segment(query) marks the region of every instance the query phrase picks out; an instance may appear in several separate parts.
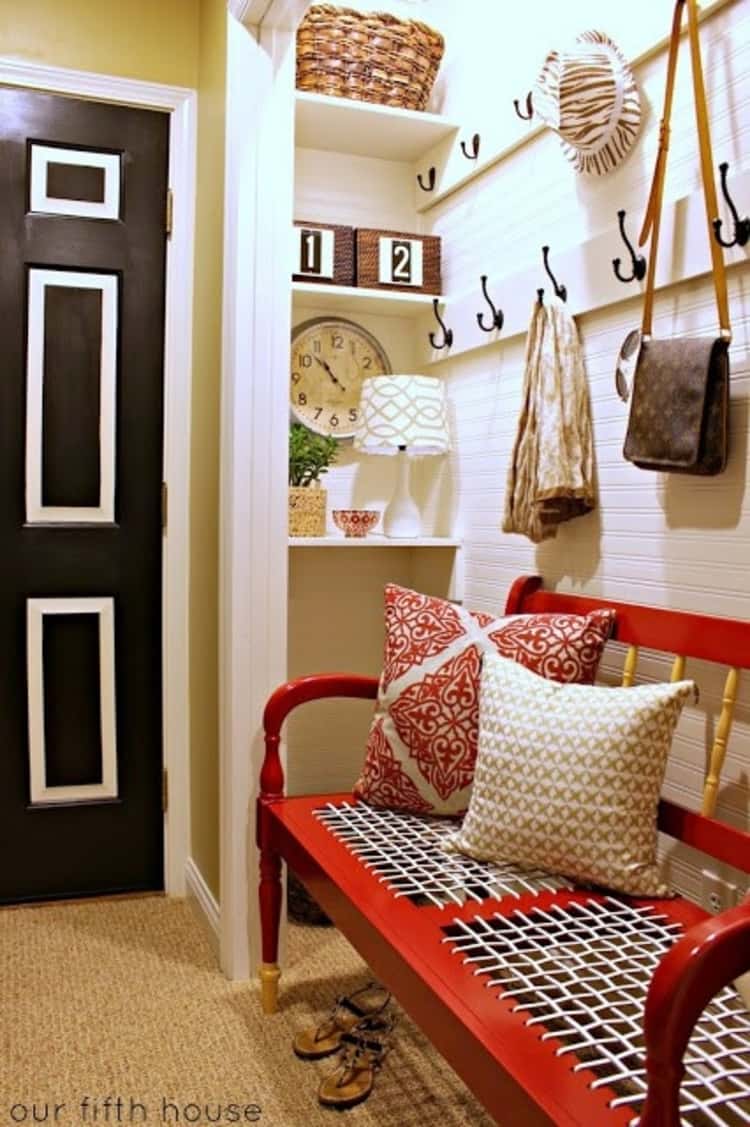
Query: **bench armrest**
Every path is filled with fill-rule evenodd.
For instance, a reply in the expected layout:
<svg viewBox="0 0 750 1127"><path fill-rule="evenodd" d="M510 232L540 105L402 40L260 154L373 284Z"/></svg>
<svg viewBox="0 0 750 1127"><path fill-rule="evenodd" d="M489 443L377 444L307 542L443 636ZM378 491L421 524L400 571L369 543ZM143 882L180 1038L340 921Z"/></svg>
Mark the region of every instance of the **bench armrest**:
<svg viewBox="0 0 750 1127"><path fill-rule="evenodd" d="M326 673L309 675L284 683L276 689L266 703L263 719L265 738L265 754L260 776L260 799L268 799L284 795L284 774L279 753L280 735L283 724L289 713L298 706L309 701L328 698L345 698L376 699L379 680L373 677L346 673Z"/></svg>
<svg viewBox="0 0 750 1127"><path fill-rule="evenodd" d="M750 901L746 900L743 904L693 926L662 958L652 978L645 1007L644 1026L648 1083L648 1095L638 1127L679 1127L679 1087L683 1074L682 1059L695 1024L708 1003L723 988L750 969Z"/></svg>

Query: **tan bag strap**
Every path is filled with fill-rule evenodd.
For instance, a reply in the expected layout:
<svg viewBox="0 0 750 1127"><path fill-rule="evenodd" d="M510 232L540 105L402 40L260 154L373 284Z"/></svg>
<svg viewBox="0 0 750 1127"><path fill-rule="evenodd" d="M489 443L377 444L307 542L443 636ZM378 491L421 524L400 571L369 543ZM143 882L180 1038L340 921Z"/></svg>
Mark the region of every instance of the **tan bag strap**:
<svg viewBox="0 0 750 1127"><path fill-rule="evenodd" d="M652 331L655 277L662 204L670 131L670 123L683 10L687 6L695 107L699 145L702 181L717 307L722 335L731 336L726 275L722 251L714 236L712 222L719 214L713 170L713 161L699 38L697 0L677 0L674 13L669 50L664 106L660 127L659 144L651 189L639 241L640 246L651 236L641 332L645 338L650 337Z"/></svg>

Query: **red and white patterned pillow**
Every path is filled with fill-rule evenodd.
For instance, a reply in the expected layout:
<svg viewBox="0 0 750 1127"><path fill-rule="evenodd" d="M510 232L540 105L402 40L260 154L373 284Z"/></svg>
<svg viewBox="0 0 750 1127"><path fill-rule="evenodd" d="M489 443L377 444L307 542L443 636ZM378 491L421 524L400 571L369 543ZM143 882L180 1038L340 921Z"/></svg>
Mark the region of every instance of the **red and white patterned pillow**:
<svg viewBox="0 0 750 1127"><path fill-rule="evenodd" d="M482 653L489 652L512 658L534 672L558 682L592 684L606 642L614 624L614 611L602 610L583 615L549 613L498 617L466 610L447 601L390 584L385 589L385 656L363 769L354 789L356 795L373 805L419 813L454 815L467 810L478 746L478 702Z"/></svg>

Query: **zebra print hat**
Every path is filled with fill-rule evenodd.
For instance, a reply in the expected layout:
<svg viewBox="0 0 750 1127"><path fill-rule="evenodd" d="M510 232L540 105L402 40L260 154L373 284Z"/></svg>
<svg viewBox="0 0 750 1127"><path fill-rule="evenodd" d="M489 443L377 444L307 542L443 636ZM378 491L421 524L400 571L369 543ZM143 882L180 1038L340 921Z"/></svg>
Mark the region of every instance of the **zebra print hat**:
<svg viewBox="0 0 750 1127"><path fill-rule="evenodd" d="M578 171L598 175L609 173L624 159L637 137L641 116L639 91L631 68L615 44L604 33L588 31L579 35L571 48L560 52L553 50L548 54L534 88L533 104L535 114L559 134L565 152Z"/></svg>

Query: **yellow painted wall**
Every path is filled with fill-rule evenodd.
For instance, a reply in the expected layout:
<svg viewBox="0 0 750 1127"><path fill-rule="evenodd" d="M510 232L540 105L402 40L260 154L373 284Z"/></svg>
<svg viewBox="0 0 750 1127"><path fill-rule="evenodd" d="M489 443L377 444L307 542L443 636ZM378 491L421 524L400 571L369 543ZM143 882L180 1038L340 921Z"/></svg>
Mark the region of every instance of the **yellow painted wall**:
<svg viewBox="0 0 750 1127"><path fill-rule="evenodd" d="M191 854L214 894L219 892L218 727L218 661L217 638L219 422L221 332L224 124L226 53L226 0L0 0L0 55L50 65L198 88L198 160L193 341L194 346L191 475L190 614L190 703L192 823Z"/></svg>
<svg viewBox="0 0 750 1127"><path fill-rule="evenodd" d="M225 0L200 0L199 22L197 205L193 341L193 396L191 450L190 689L192 856L215 896L219 894L218 662L218 522L219 500L219 419L221 372L221 324L223 249L224 135L225 114L227 13Z"/></svg>
<svg viewBox="0 0 750 1127"><path fill-rule="evenodd" d="M198 62L197 40L199 0L0 0L0 54L34 62L192 87L196 85Z"/></svg>

